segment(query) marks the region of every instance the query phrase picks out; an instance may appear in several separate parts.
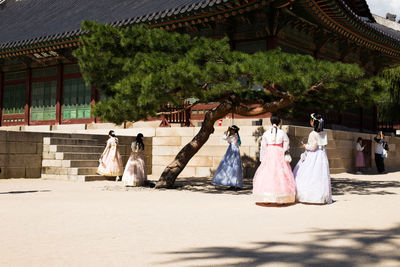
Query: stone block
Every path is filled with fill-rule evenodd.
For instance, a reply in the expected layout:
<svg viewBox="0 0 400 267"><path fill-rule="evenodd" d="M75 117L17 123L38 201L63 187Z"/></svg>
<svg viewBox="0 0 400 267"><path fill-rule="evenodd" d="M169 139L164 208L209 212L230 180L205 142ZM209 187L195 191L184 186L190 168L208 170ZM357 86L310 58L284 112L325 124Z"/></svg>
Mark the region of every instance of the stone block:
<svg viewBox="0 0 400 267"><path fill-rule="evenodd" d="M255 156L259 155L260 150L259 149L259 148L255 146L251 146L249 149L249 155L247 156L253 157L257 157Z"/></svg>
<svg viewBox="0 0 400 267"><path fill-rule="evenodd" d="M165 166L172 162L172 161L175 157L176 156L170 155L166 155L162 156L158 155L154 155L152 159L153 163L157 165L165 165Z"/></svg>
<svg viewBox="0 0 400 267"><path fill-rule="evenodd" d="M303 137L308 137L309 133L313 130L311 127L303 127L297 126L295 129L295 136L298 137L305 138Z"/></svg>
<svg viewBox="0 0 400 267"><path fill-rule="evenodd" d="M241 156L246 155L248 156L250 153L250 147L248 146L241 146L240 148L240 152Z"/></svg>
<svg viewBox="0 0 400 267"><path fill-rule="evenodd" d="M25 132L9 132L8 137L8 141L11 142L23 142L38 143L42 143L43 137L44 136L48 135L48 133L43 133Z"/></svg>
<svg viewBox="0 0 400 267"><path fill-rule="evenodd" d="M218 156L222 157L225 153L227 149L228 146L203 146L198 152L196 155L201 156Z"/></svg>
<svg viewBox="0 0 400 267"><path fill-rule="evenodd" d="M41 176L41 168L39 167L35 167L37 168L26 168L25 171L26 175L25 173L25 178L40 178Z"/></svg>
<svg viewBox="0 0 400 267"><path fill-rule="evenodd" d="M80 131L86 130L86 124L64 124L60 125L53 125L52 128L53 131L69 132Z"/></svg>
<svg viewBox="0 0 400 267"><path fill-rule="evenodd" d="M3 154L8 152L7 149L7 143L5 142L0 142L0 154Z"/></svg>
<svg viewBox="0 0 400 267"><path fill-rule="evenodd" d="M7 166L9 158L9 154L0 154L0 166Z"/></svg>
<svg viewBox="0 0 400 267"><path fill-rule="evenodd" d="M181 137L177 136L178 137L154 137L153 140L153 145L155 146L159 145L164 146L180 146L184 144L181 144Z"/></svg>
<svg viewBox="0 0 400 267"><path fill-rule="evenodd" d="M24 178L26 176L25 173L25 168L23 167L7 167L6 170L6 177L9 178Z"/></svg>
<svg viewBox="0 0 400 267"><path fill-rule="evenodd" d="M42 158L45 159L53 159L54 161L55 157L55 153L51 152L43 152L42 154Z"/></svg>
<svg viewBox="0 0 400 267"><path fill-rule="evenodd" d="M198 156L196 155L190 160L187 166L202 167L211 167L213 163L213 158L210 156Z"/></svg>
<svg viewBox="0 0 400 267"><path fill-rule="evenodd" d="M51 130L51 125L30 125L28 126L21 126L21 131L30 132L50 132Z"/></svg>
<svg viewBox="0 0 400 267"><path fill-rule="evenodd" d="M55 154L55 158L56 160L60 160L64 159L64 153L62 152L56 152Z"/></svg>
<svg viewBox="0 0 400 267"><path fill-rule="evenodd" d="M51 143L51 138L49 137L43 137L43 144L46 145L50 145Z"/></svg>
<svg viewBox="0 0 400 267"><path fill-rule="evenodd" d="M211 176L211 172L210 167L196 167L196 169L195 176L198 177L209 177Z"/></svg>
<svg viewBox="0 0 400 267"><path fill-rule="evenodd" d="M163 128L157 128L156 131L155 135L156 137L163 136L194 136L195 131L194 133L195 128L193 127L170 127L172 128L167 127Z"/></svg>
<svg viewBox="0 0 400 267"><path fill-rule="evenodd" d="M187 167L189 166L185 167L181 173L180 173L178 177L195 177L196 175L196 167Z"/></svg>
<svg viewBox="0 0 400 267"><path fill-rule="evenodd" d="M152 149L152 154L153 156L160 155L177 155L177 154L181 149L180 147L176 146L153 146Z"/></svg>
<svg viewBox="0 0 400 267"><path fill-rule="evenodd" d="M8 151L9 153L22 154L33 154L37 153L37 147L36 143L24 142L8 142L7 146L8 145L9 146Z"/></svg>
<svg viewBox="0 0 400 267"><path fill-rule="evenodd" d="M62 162L64 161L61 160L43 160L42 162L42 166L55 167L60 167L62 166Z"/></svg>
<svg viewBox="0 0 400 267"><path fill-rule="evenodd" d="M69 160L62 160L61 163L61 167L66 168L72 167L71 166L71 161Z"/></svg>
<svg viewBox="0 0 400 267"><path fill-rule="evenodd" d="M349 140L353 141L353 134L351 132L339 131L334 131L333 134L333 138L337 140Z"/></svg>

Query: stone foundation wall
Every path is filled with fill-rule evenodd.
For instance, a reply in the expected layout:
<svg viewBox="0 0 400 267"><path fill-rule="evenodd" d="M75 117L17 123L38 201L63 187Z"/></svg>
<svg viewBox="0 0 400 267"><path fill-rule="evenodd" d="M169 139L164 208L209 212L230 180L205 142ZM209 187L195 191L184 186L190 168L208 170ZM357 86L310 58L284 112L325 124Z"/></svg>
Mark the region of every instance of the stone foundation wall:
<svg viewBox="0 0 400 267"><path fill-rule="evenodd" d="M0 131L0 166L2 170L0 178L41 178L42 160L46 160L52 156L55 152L43 150L44 144L43 142L44 138L52 137L71 138L81 138L85 139L89 136L85 134L68 134L48 132L33 132L11 131ZM119 150L125 166L131 152L131 143L134 139L134 137L128 136L119 136ZM150 175L152 171L152 158L151 154L152 148L152 138L144 137L147 170ZM107 135L96 135L90 134L90 137L98 140L98 145L106 145ZM54 167L60 166L58 162L54 162Z"/></svg>
<svg viewBox="0 0 400 267"><path fill-rule="evenodd" d="M119 149L125 164L130 154L130 145L137 133L142 132L144 136L147 170L151 179L158 179L163 170L174 158L181 148L193 138L200 128L195 127L148 128L115 129L120 141ZM41 174L41 168L43 149L43 137L69 137L78 138L87 134L65 134L50 132L44 132L0 131L0 166L2 170L0 178L39 178ZM328 140L327 152L332 173L354 171L355 151L355 142L358 136L372 141L371 154L372 169L375 169L374 154L375 144L373 140L374 135L340 131L327 130ZM215 131L210 137L208 141L190 161L180 176L189 177L212 176L226 151L227 143L221 138L227 126L216 126ZM258 166L259 138L268 126L241 126L240 133L242 144L240 148L244 169L244 177L253 177L255 171ZM312 129L310 127L284 126L282 128L288 133L291 143L290 152L293 158L292 165L296 164L302 151L301 147L301 141L306 142L308 135ZM385 161L385 165L388 170L400 169L400 137L387 137L390 148L389 156ZM99 144L105 145L107 135L89 134L99 140Z"/></svg>

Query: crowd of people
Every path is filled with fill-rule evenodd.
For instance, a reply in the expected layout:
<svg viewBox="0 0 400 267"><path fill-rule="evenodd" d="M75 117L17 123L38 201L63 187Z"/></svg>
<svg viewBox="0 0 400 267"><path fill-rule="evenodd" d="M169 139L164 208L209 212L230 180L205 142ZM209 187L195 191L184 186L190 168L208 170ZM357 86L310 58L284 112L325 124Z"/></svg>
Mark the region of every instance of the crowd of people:
<svg viewBox="0 0 400 267"><path fill-rule="evenodd" d="M260 155L260 164L253 178L253 193L256 204L290 204L296 202L318 204L332 204L332 198L330 174L328 158L325 149L328 143L327 134L324 128L324 120L322 116L314 113L310 117L310 124L313 128L308 137L307 143L301 144L304 151L301 155L300 159L292 170L290 165L291 159L289 152L290 141L286 133L280 129L281 119L276 116L270 116L271 127L265 131L261 138ZM143 134L139 133L131 145L132 152L124 169L121 156L118 150L118 139L115 135L114 131L110 131L106 147L99 160L98 174L115 177L117 182L122 175L122 181L125 186L142 186L147 182L144 154ZM218 167L212 180L212 184L224 186L237 190L243 187L243 174L241 157L239 148L241 144L239 129L235 124L228 128L223 137L229 144L228 148ZM374 139L376 143L375 154L375 160L378 172L382 174L385 170L384 159L387 155L388 145L381 130ZM355 161L356 173L360 174L365 165L363 138L359 137L356 143L356 157Z"/></svg>

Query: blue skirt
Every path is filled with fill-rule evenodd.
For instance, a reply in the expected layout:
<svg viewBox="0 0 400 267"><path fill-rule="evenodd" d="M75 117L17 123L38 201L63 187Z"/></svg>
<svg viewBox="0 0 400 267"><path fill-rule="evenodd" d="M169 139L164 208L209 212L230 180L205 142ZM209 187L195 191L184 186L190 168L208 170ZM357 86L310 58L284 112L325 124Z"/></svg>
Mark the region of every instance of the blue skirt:
<svg viewBox="0 0 400 267"><path fill-rule="evenodd" d="M238 147L232 144L230 144L222 160L219 165L217 170L213 178L212 183L216 185L232 186L237 187L242 187L243 185L242 163L241 161L240 152Z"/></svg>

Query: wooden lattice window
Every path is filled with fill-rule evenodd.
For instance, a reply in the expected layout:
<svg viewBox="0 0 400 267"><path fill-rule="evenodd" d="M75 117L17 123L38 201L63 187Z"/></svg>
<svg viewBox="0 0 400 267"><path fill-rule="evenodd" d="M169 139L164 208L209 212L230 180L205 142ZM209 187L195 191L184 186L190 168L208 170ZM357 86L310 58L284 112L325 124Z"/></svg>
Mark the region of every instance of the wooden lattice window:
<svg viewBox="0 0 400 267"><path fill-rule="evenodd" d="M92 91L90 86L87 86L82 78L76 78L74 79L68 79L64 80L63 99L63 104L62 117L64 120L75 119L85 119L91 117L91 95Z"/></svg>
<svg viewBox="0 0 400 267"><path fill-rule="evenodd" d="M24 110L25 105L26 89L26 85L24 84L17 84L15 85L8 85L4 86L4 97L3 114L5 115L24 114L25 108Z"/></svg>
<svg viewBox="0 0 400 267"><path fill-rule="evenodd" d="M32 90L31 117L31 121L54 120L56 119L56 112L57 90L57 81L46 81L44 82L36 82L32 83Z"/></svg>

